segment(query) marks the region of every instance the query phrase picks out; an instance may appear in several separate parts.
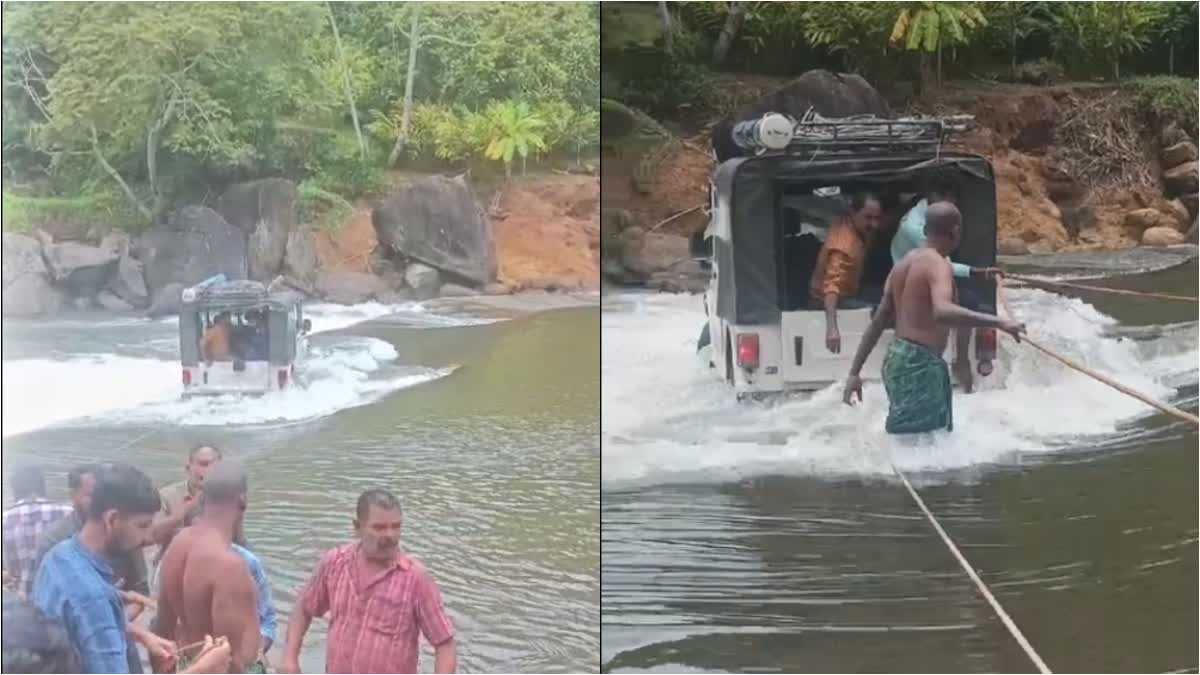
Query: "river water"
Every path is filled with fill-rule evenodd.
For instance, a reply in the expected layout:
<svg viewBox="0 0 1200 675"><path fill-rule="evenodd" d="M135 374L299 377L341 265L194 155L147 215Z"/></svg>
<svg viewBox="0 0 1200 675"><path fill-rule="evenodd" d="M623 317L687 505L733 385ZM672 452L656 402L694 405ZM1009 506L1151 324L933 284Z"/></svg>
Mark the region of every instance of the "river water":
<svg viewBox="0 0 1200 675"><path fill-rule="evenodd" d="M1197 668L1197 431L1027 348L1002 339L1002 366L978 393L955 399L955 432L932 441L893 440L882 429L887 400L880 386L867 387L865 406L845 407L834 389L775 405L736 404L694 348L704 315L699 297L628 294L607 296L602 305L602 665L610 672L1034 672L1028 660L890 471L892 461L909 476L935 515L1054 672L1162 672ZM1029 323L1031 336L1136 389L1192 411L1197 409L1197 305L1016 288L1006 291L1012 311ZM1125 287L1195 296L1197 268L1194 262L1170 270L1104 282Z"/></svg>
<svg viewBox="0 0 1200 675"><path fill-rule="evenodd" d="M360 491L378 485L397 492L406 514L401 544L433 572L458 631L460 668L468 672L594 671L599 651L599 318L593 297L581 306L531 314L515 299L502 308L470 301L397 307L375 305L306 307L314 322L313 355L302 372L307 388L257 400L180 401L176 320L151 321L97 317L37 322L6 322L3 327L3 385L4 483L19 460L37 460L46 466L52 495L65 498L65 470L81 461L122 460L142 467L159 485L182 478L187 449L198 442L214 443L247 465L252 480L246 534L271 578L281 640L297 588L306 580L324 550L351 540L353 508ZM325 623L316 620L306 640L301 664L306 672L323 672ZM426 644L421 668L433 669Z"/></svg>

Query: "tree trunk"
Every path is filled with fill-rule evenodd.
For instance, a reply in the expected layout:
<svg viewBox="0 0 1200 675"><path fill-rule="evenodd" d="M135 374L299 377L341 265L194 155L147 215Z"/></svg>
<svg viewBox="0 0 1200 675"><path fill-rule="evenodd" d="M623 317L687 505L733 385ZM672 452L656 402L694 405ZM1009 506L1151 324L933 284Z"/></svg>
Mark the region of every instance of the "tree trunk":
<svg viewBox="0 0 1200 675"><path fill-rule="evenodd" d="M1120 67L1118 58L1114 58L1113 63L1113 67L1114 81L1120 81Z"/></svg>
<svg viewBox="0 0 1200 675"><path fill-rule="evenodd" d="M747 3L743 1L735 1L730 3L729 12L721 32L714 47L713 59L716 64L722 63L728 55L748 9Z"/></svg>
<svg viewBox="0 0 1200 675"><path fill-rule="evenodd" d="M668 52L673 52L673 31L669 9L665 0L658 0L657 4L659 16L664 33L665 47Z"/></svg>
<svg viewBox="0 0 1200 675"><path fill-rule="evenodd" d="M159 146L159 135L172 119L177 99L177 91L171 97L162 114L148 130L146 141L146 155L147 177L152 198L152 222L156 222L158 217L162 214L166 203L159 189L157 177L157 154Z"/></svg>
<svg viewBox="0 0 1200 675"><path fill-rule="evenodd" d="M402 112L401 125L398 136L388 158L389 167L395 166L404 150L409 130L413 100L413 86L415 75L417 58L420 42L419 4L415 4L410 24L408 60L407 67L404 99Z"/></svg>
<svg viewBox="0 0 1200 675"><path fill-rule="evenodd" d="M929 77L928 54L924 50L918 51L918 70L916 84L916 95L921 96L928 92L929 88Z"/></svg>
<svg viewBox="0 0 1200 675"><path fill-rule="evenodd" d="M107 161L100 148L97 131L93 123L90 127L93 154L102 167L118 184L127 197L143 216L152 224L154 223L154 213L140 200L114 167Z"/></svg>
<svg viewBox="0 0 1200 675"><path fill-rule="evenodd" d="M940 89L943 85L942 45L939 37L936 53L936 86Z"/></svg>
<svg viewBox="0 0 1200 675"><path fill-rule="evenodd" d="M331 3L327 2L327 8L335 41L335 45L342 67L345 91L352 116L353 124L360 149L360 155L365 163L367 157L365 143L359 122L356 106L353 95L348 66L346 62Z"/></svg>
<svg viewBox="0 0 1200 675"><path fill-rule="evenodd" d="M1168 42L1168 69L1169 75L1174 76L1174 46L1172 42Z"/></svg>
<svg viewBox="0 0 1200 675"><path fill-rule="evenodd" d="M1010 79L1015 82L1016 81L1017 63L1017 53L1016 49L1017 45L1017 30L1015 26L1014 27L1011 34L1010 53L1011 60L1010 65Z"/></svg>

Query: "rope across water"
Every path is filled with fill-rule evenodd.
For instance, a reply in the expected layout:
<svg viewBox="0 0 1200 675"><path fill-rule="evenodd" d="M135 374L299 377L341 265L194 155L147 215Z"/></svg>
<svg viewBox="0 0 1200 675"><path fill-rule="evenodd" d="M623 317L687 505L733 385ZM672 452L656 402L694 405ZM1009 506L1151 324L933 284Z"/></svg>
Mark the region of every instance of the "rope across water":
<svg viewBox="0 0 1200 675"><path fill-rule="evenodd" d="M914 501L980 593L993 609L1010 634L1042 674L1052 672L1037 652L962 553L904 474L893 462L891 467ZM1150 398L1045 347L1024 335L1022 342L1073 369L1080 372L1166 413L1200 427L1200 418L1170 405ZM1143 297L1182 301L1197 302L1196 298L1106 288L1067 283L1049 282L1017 275L1007 275L1011 278L1034 284L1044 284ZM1014 316L1006 303L1002 281L997 280L997 296L1001 307L1007 316Z"/></svg>
<svg viewBox="0 0 1200 675"><path fill-rule="evenodd" d="M1035 341L1027 336L1022 336L1020 342L1024 343L1076 371L1089 376L1123 393L1163 412L1169 414L1200 428L1200 418L1167 403L1161 402L1128 387L1069 358L1061 355ZM1015 316L1011 311L1004 296L1004 288L1001 280L997 280L997 295L1000 307L1007 316L1011 317Z"/></svg>
<svg viewBox="0 0 1200 675"><path fill-rule="evenodd" d="M963 555L904 474L892 463L891 467L927 519L981 594L995 612L1007 630L1041 673L1052 673L1041 657Z"/></svg>
<svg viewBox="0 0 1200 675"><path fill-rule="evenodd" d="M1047 280L1017 274L1005 273L1005 277L1031 285L1067 288L1106 293L1110 294L1159 299L1174 301L1196 303L1199 299L1194 297L1120 289L1058 281Z"/></svg>

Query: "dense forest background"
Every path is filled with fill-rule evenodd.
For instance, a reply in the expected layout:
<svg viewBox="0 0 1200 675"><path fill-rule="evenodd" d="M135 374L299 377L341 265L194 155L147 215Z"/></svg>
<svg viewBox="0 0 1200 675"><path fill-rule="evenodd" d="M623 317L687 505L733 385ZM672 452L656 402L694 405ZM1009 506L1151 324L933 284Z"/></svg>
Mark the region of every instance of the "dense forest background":
<svg viewBox="0 0 1200 675"><path fill-rule="evenodd" d="M901 82L912 96L928 95L950 80L975 80L1045 85L1067 80L1117 80L1143 92L1149 106L1162 111L1177 111L1196 126L1197 2L658 2L606 4L602 13L603 97L628 103L663 118L718 112L726 95L717 74L793 76L814 68L858 73L890 97L897 98L896 85Z"/></svg>
<svg viewBox="0 0 1200 675"><path fill-rule="evenodd" d="M3 3L3 208L5 229L19 230L46 219L79 219L134 231L162 218L183 203L207 203L231 183L279 175L296 180L307 215L344 211L353 198L380 189L386 170L474 170L509 175L541 162L575 163L599 142L600 21L598 3L216 3Z"/></svg>

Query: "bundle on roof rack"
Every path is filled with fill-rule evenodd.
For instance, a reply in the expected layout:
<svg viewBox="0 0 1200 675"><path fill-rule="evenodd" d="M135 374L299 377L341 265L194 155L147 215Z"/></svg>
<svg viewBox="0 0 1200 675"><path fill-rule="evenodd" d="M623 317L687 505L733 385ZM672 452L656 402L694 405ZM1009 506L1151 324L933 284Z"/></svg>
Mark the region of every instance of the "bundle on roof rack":
<svg viewBox="0 0 1200 675"><path fill-rule="evenodd" d="M974 127L974 116L960 115L942 117L918 116L895 119L882 119L869 114L838 118L826 118L810 108L798 122L777 113L769 113L758 119L745 121L735 125L733 132L734 140L740 147L757 152L787 150L831 150L870 147L915 147L940 146L952 133L966 131Z"/></svg>
<svg viewBox="0 0 1200 675"><path fill-rule="evenodd" d="M928 144L935 145L944 142L951 133L969 130L975 121L972 115L961 115L945 117L917 116L894 119L883 119L870 115L863 115L840 118L827 118L810 109L796 125L793 134L792 146L804 146L818 144L855 145Z"/></svg>

